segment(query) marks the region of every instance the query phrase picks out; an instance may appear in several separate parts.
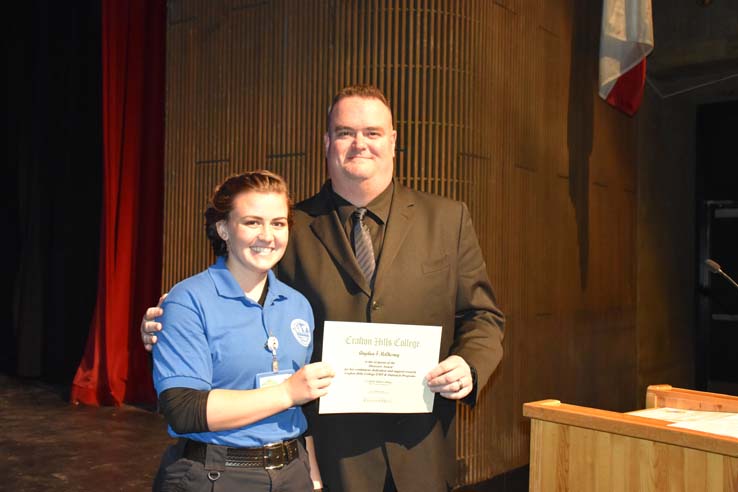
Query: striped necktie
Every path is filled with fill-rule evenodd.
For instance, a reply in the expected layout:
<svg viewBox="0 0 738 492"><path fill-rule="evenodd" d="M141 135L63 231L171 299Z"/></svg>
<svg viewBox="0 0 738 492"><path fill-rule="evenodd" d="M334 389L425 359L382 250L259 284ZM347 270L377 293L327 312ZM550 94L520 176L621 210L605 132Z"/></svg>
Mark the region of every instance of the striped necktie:
<svg viewBox="0 0 738 492"><path fill-rule="evenodd" d="M375 260L371 236L367 227L363 219L368 209L361 207L355 210L353 214L354 223L353 228L353 242L354 252L358 263L368 282L371 283L375 269Z"/></svg>

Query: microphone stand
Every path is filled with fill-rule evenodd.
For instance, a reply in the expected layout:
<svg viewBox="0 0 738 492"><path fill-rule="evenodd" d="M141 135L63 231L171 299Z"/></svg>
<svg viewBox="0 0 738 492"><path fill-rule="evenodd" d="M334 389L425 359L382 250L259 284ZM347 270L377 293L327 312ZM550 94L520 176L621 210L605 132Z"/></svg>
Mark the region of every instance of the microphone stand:
<svg viewBox="0 0 738 492"><path fill-rule="evenodd" d="M718 263L711 259L706 259L704 263L711 272L717 274L721 275L723 277L737 289L738 289L738 284L727 274L723 271L721 267Z"/></svg>

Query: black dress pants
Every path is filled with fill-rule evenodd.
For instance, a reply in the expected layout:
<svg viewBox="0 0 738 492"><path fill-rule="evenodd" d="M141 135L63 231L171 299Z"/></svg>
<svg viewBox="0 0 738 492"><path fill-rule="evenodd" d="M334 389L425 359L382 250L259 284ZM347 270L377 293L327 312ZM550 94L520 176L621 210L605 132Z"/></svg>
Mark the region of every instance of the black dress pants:
<svg viewBox="0 0 738 492"><path fill-rule="evenodd" d="M182 457L184 444L180 441L165 452L153 485L153 492L239 492L243 491L256 492L309 492L313 491L308 456L301 441L299 445L299 456L284 467L273 469L225 466L225 455L219 455L218 447L208 447L206 463L202 463Z"/></svg>

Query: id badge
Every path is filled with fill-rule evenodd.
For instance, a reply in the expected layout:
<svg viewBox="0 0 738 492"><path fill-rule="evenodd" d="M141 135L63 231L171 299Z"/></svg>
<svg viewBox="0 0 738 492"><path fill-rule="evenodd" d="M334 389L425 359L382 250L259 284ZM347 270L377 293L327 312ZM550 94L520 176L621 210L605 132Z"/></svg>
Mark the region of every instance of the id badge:
<svg viewBox="0 0 738 492"><path fill-rule="evenodd" d="M291 376L295 372L292 370L281 370L276 372L271 371L271 372L258 373L256 376L256 388L263 388L277 385L279 384Z"/></svg>

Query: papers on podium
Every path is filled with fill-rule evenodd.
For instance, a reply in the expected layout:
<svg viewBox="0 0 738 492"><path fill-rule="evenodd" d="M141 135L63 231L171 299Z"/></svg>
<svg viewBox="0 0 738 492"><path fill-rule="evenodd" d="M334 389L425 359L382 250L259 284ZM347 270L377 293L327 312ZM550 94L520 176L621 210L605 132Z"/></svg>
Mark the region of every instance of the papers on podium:
<svg viewBox="0 0 738 492"><path fill-rule="evenodd" d="M671 422L670 426L738 438L738 413L719 412L671 408L667 407L661 407L628 412L631 415L635 415L648 418L652 418Z"/></svg>
<svg viewBox="0 0 738 492"><path fill-rule="evenodd" d="M411 325L326 321L324 325L322 360L330 364L336 373L327 394L319 401L319 414L347 413L430 413L433 408L434 395L426 384L425 375L438 364L441 334L441 326Z"/></svg>

